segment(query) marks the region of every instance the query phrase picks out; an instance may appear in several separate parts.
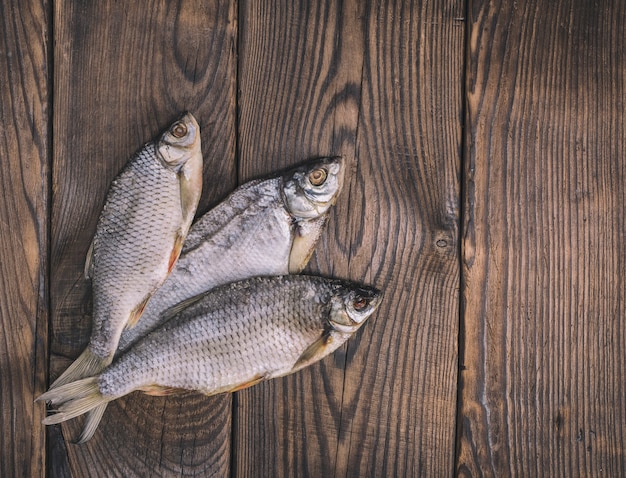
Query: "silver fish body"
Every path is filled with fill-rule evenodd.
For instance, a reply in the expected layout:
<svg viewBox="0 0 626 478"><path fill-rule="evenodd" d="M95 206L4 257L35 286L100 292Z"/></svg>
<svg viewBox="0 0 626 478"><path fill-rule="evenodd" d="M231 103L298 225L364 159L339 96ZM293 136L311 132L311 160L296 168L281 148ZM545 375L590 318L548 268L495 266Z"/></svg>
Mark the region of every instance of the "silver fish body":
<svg viewBox="0 0 626 478"><path fill-rule="evenodd" d="M124 330L120 340L118 353L125 350L163 322L163 315L166 310L177 304L220 285L258 275L275 275L301 272L307 263L327 221L330 207L334 204L342 188L345 167L342 159L337 157L312 160L277 177L249 182L238 188L220 204L200 218L192 227L186 240L179 260L162 287L152 296L140 321L135 327Z"/></svg>
<svg viewBox="0 0 626 478"><path fill-rule="evenodd" d="M59 423L136 390L160 395L174 389L195 390L208 395L238 390L265 380L289 374L319 360L335 350L357 331L378 306L382 297L379 290L351 282L307 276L276 276L252 278L217 288L195 299L167 322L137 343L98 376L65 385L40 397L58 406L57 412L43 420L47 424Z"/></svg>
<svg viewBox="0 0 626 478"><path fill-rule="evenodd" d="M194 390L210 395L240 388L244 385L285 375L305 366L297 362L310 347L316 347L315 354L307 360L307 364L322 358L335 350L355 332L378 306L381 294L375 289L343 281L309 276L278 276L274 277L256 277L217 288L205 294L181 310L169 321L139 342L98 378L100 392L106 397L117 398L134 390L151 390L160 387ZM360 303L359 310L354 307L355 301Z"/></svg>
<svg viewBox="0 0 626 478"><path fill-rule="evenodd" d="M100 215L85 269L92 281L93 299L93 327L88 348L52 386L56 386L96 372L111 362L123 328L137 321L150 297L166 278L179 256L183 242L190 228L200 196L202 184L202 160L199 125L189 112L182 116L154 142L147 143L126 165L112 183L103 209Z"/></svg>

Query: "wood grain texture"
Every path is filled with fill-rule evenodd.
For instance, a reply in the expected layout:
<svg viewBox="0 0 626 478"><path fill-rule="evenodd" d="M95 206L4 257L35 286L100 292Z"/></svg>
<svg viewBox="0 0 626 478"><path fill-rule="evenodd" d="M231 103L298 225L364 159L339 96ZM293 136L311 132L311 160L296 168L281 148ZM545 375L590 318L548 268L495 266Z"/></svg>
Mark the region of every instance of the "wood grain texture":
<svg viewBox="0 0 626 478"><path fill-rule="evenodd" d="M543 1L512 2L471 0L467 92L467 151L463 237L462 295L464 344L462 357L457 474L461 476L624 476L626 472L626 410L625 323L626 284L623 276L626 253L624 212L626 180L624 113L626 58L626 6L623 2Z"/></svg>
<svg viewBox="0 0 626 478"><path fill-rule="evenodd" d="M462 2L387 2L366 6L359 2L272 2L245 2L240 6L239 105L239 153L241 177L245 178L289 165L312 156L342 153L355 169L338 202L328 228L313 259L310 271L362 281L384 288L386 296L380 310L347 345L327 359L292 376L262 384L236 395L234 419L234 474L238 476L446 476L453 472L456 392L459 260L458 249L463 41Z"/></svg>
<svg viewBox="0 0 626 478"><path fill-rule="evenodd" d="M45 472L45 434L41 421L45 415L43 407L34 403L34 398L45 390L47 354L48 287L47 278L49 167L49 136L48 132L49 98L48 42L49 22L47 1L18 1L0 1L0 192L0 301L0 451L0 476L42 476Z"/></svg>
<svg viewBox="0 0 626 478"><path fill-rule="evenodd" d="M626 179L624 113L626 93L626 7L620 2L470 0L466 17L462 0L308 2L231 0L134 3L61 0L54 2L0 0L0 328L1 476L622 476L626 476L625 258ZM109 184L134 151L187 108L201 123L205 163L204 192L200 208L203 212L240 183L317 155L343 154L353 170L308 271L363 281L386 289L382 308L345 347L313 367L234 395L207 398L192 394L164 399L135 394L111 404L94 439L81 447L68 443L80 431L81 420L43 431L44 406L32 402L45 388L47 347L50 339L50 379L54 379L86 346L91 326L91 289L82 276L84 259ZM462 230L459 234L459 197L463 197Z"/></svg>
<svg viewBox="0 0 626 478"><path fill-rule="evenodd" d="M200 212L224 196L236 185L235 142L236 33L236 4L231 1L154 1L148 5L114 1L82 2L63 0L55 3L55 89L51 276L52 340L51 377L56 377L87 344L91 326L91 292L89 283L82 277L84 260L110 182L134 152L185 110L191 111L200 123L205 163L204 189ZM230 415L227 404L195 395L165 399L134 394L110 405L94 438L83 446L65 446L67 457L57 452L51 467L59 470L67 458L73 476L223 476L228 474L230 455ZM80 419L63 426L65 441L74 438L80 429ZM52 443L56 450L63 450L63 443Z"/></svg>

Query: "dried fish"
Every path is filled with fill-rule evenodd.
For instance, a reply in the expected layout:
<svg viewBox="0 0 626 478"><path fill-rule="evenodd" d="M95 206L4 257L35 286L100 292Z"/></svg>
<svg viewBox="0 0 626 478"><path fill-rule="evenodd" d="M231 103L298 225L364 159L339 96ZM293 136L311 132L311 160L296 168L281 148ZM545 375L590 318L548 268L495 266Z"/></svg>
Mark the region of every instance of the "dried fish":
<svg viewBox="0 0 626 478"><path fill-rule="evenodd" d="M89 345L77 360L52 384L51 389L83 377L98 373L112 361L122 330L137 323L150 297L171 272L179 256L197 207L202 187L202 160L199 125L191 113L185 113L164 132L157 141L148 143L129 161L110 187L104 207L101 213L84 271L92 279L93 293L93 326Z"/></svg>
<svg viewBox="0 0 626 478"><path fill-rule="evenodd" d="M288 276L256 277L219 287L172 309L169 313L175 315L160 327L138 342L99 375L67 384L47 392L37 399L48 401L58 409L45 419L44 424L55 424L73 418L136 390L156 395L169 394L181 389L198 391L207 395L237 391L265 380L289 374L319 360L335 350L355 333L380 304L383 295L377 289L351 282L310 276ZM97 421L89 417L80 442L89 439L95 431L101 415L97 415Z"/></svg>

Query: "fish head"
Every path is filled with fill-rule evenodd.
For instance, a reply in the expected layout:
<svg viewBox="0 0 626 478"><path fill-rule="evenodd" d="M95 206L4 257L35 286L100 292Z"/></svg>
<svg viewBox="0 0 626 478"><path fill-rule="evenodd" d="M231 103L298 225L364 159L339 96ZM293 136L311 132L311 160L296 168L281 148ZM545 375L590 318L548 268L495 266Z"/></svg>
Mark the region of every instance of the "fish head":
<svg viewBox="0 0 626 478"><path fill-rule="evenodd" d="M307 219L321 217L335 203L338 195L342 189L345 170L345 160L340 157L325 157L310 161L301 166L287 172L283 177L283 192L286 205L290 213L297 219Z"/></svg>
<svg viewBox="0 0 626 478"><path fill-rule="evenodd" d="M165 166L171 168L178 169L186 163L191 157L200 153L200 128L192 113L186 112L163 133L157 143L156 147L158 156Z"/></svg>
<svg viewBox="0 0 626 478"><path fill-rule="evenodd" d="M335 350L355 333L380 305L382 298L382 292L376 288L346 281L336 280L333 284L330 295L321 299L325 303L329 298L330 314L325 319L322 333L315 341L306 348L295 363L291 371L296 371L321 359Z"/></svg>
<svg viewBox="0 0 626 478"><path fill-rule="evenodd" d="M335 303L332 308L330 323L333 329L345 333L353 333L371 316L381 303L383 295L381 291L373 287L357 284L342 284L339 289Z"/></svg>

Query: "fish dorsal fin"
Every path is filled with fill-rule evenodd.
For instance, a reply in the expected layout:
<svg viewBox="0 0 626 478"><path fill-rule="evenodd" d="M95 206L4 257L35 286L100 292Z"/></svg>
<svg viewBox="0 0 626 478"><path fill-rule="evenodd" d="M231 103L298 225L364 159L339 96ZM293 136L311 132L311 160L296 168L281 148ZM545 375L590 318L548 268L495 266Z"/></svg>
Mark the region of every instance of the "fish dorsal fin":
<svg viewBox="0 0 626 478"><path fill-rule="evenodd" d="M303 368L313 362L315 362L320 355L325 355L327 347L332 343L333 339L331 333L332 329L329 328L324 330L319 338L302 353L296 362L292 370L293 371Z"/></svg>
<svg viewBox="0 0 626 478"><path fill-rule="evenodd" d="M205 293L202 293L185 300L184 300L173 306L165 310L162 315L162 322L169 320L180 312L188 307L193 304L200 301L204 297Z"/></svg>
<svg viewBox="0 0 626 478"><path fill-rule="evenodd" d="M95 239L93 239L90 244L89 248L87 252L84 268L84 275L85 279L89 279L92 277L93 267L93 257L94 243Z"/></svg>

